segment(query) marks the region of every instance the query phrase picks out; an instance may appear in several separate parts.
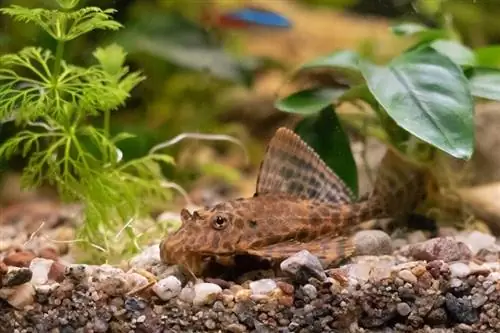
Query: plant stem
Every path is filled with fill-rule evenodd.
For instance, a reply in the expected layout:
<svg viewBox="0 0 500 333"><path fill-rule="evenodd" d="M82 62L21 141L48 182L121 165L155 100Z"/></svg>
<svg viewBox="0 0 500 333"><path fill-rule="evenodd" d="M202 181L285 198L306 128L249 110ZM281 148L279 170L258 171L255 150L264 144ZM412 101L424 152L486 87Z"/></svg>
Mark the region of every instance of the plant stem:
<svg viewBox="0 0 500 333"><path fill-rule="evenodd" d="M57 79L60 73L61 65L64 53L64 49L65 43L64 41L58 40L56 49L55 62L54 60L53 74L52 79L53 77L53 83L55 84L57 83Z"/></svg>
<svg viewBox="0 0 500 333"><path fill-rule="evenodd" d="M103 127L106 138L109 138L110 134L110 110L105 110L104 113L104 118Z"/></svg>

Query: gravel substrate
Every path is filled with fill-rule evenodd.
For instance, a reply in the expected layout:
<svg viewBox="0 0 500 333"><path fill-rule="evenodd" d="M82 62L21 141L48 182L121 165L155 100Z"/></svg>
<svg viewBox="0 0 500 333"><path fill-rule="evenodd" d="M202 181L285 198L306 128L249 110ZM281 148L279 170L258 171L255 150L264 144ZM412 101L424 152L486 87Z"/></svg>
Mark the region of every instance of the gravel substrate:
<svg viewBox="0 0 500 333"><path fill-rule="evenodd" d="M106 266L63 265L57 260L35 258L24 268L2 265L0 299L0 332L287 332L500 332L500 265L497 245L474 253L454 238L436 238L404 247L390 255L358 256L340 268L318 272L313 257L304 251L296 255L300 273L295 265L281 266L289 273L288 277L248 281L238 284L218 279L208 279L186 283L175 269L161 265L158 261L157 245L147 249L122 269Z"/></svg>

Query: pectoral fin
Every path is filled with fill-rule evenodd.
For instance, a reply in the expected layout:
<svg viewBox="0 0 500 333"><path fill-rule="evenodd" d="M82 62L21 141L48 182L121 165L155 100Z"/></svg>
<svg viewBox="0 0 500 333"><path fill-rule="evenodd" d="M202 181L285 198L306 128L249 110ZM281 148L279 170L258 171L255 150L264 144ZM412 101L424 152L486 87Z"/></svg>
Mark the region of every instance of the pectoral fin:
<svg viewBox="0 0 500 333"><path fill-rule="evenodd" d="M317 257L321 262L324 268L337 263L351 256L355 251L355 245L352 237L339 237L335 238L327 237L322 237L309 242L304 242L304 243L293 240L272 245L255 250L249 250L248 254L262 257L273 260L283 260L293 255L302 250L306 250Z"/></svg>

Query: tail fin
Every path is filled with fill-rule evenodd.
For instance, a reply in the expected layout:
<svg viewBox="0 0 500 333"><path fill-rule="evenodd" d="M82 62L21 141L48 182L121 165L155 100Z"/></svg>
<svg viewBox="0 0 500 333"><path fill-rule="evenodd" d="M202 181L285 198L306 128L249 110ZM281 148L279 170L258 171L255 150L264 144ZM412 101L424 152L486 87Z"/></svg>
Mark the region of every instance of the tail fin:
<svg viewBox="0 0 500 333"><path fill-rule="evenodd" d="M426 190L426 173L424 168L407 162L397 153L392 148L388 148L386 154L382 160L378 170L377 178L372 192L370 198L378 201L377 203L382 209L382 215L387 216L394 216L407 214L414 210L419 203L425 198Z"/></svg>

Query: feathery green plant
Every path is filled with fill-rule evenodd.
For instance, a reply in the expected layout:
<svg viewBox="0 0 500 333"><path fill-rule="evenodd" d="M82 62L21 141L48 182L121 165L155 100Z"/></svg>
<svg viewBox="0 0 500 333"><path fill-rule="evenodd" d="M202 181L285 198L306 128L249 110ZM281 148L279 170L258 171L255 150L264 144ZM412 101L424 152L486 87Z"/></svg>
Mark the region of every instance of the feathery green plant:
<svg viewBox="0 0 500 333"><path fill-rule="evenodd" d="M0 159L8 159L18 153L28 157L28 164L22 174L23 186L36 187L43 181L56 186L63 199L83 202L85 221L81 230L82 243L104 249L104 255L108 256L112 248L108 239L119 229L123 229L132 245L126 249L130 252L136 244L136 237L127 222L146 213L150 204L155 200L169 200L171 194L161 173L161 163L173 163L173 159L167 155L152 153L136 160L124 161L121 151L116 146L118 141L133 138L131 134L123 132L113 137L110 133L110 113L122 106L133 88L146 78L139 73L130 71L125 65L126 54L122 48L115 44L98 49L93 53L96 63L86 68L64 61L64 49L69 41L96 29L109 30L118 30L122 25L112 19L113 9L102 10L96 7L76 8L80 0L56 0L59 9L27 8L13 5L0 11L18 21L37 25L57 41L55 54L48 50L32 46L26 47L14 54L7 54L0 57L0 121L14 120L21 129L18 133L0 146ZM86 123L89 117L103 116L102 128L97 128Z"/></svg>

